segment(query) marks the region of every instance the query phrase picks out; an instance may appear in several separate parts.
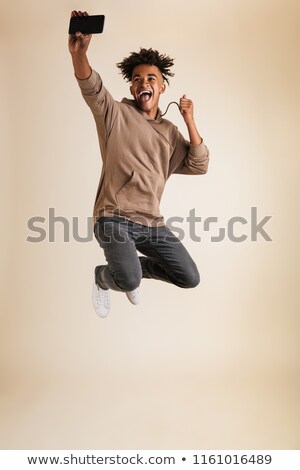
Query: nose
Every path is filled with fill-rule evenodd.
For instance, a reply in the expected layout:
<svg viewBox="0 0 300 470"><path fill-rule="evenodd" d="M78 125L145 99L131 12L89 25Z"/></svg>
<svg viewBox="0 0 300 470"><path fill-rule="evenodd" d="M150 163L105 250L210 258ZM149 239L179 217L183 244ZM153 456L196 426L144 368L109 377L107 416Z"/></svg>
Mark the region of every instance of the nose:
<svg viewBox="0 0 300 470"><path fill-rule="evenodd" d="M147 85L149 81L148 78L149 77L141 77L141 85Z"/></svg>

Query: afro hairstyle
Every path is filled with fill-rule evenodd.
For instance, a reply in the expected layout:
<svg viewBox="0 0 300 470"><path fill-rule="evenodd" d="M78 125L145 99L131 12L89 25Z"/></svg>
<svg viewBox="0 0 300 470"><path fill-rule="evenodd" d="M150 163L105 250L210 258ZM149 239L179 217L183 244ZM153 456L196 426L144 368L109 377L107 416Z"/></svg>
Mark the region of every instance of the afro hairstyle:
<svg viewBox="0 0 300 470"><path fill-rule="evenodd" d="M160 54L157 50L141 48L139 52L132 52L129 57L123 59L123 61L116 64L121 71L123 78L129 82L131 81L133 71L136 66L143 64L153 65L157 67L161 72L164 81L166 81L169 86L169 81L168 77L173 77L174 73L170 72L170 67L174 66L174 61L175 60L164 54Z"/></svg>

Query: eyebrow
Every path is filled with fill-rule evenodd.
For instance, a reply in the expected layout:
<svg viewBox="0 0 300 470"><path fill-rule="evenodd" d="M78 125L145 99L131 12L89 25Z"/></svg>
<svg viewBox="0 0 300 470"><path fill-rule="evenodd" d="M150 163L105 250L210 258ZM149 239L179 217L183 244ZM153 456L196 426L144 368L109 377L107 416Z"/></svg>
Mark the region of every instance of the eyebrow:
<svg viewBox="0 0 300 470"><path fill-rule="evenodd" d="M147 77L152 77L152 76L157 78L157 75L153 73L149 73L148 75L147 73ZM141 74L136 74L131 78L141 77Z"/></svg>

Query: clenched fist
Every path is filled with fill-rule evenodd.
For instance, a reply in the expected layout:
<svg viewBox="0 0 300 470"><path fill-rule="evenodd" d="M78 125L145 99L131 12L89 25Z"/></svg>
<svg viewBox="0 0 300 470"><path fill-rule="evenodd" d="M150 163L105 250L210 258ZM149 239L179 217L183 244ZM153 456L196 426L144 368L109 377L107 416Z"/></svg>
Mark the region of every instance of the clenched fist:
<svg viewBox="0 0 300 470"><path fill-rule="evenodd" d="M179 106L180 112L182 115L186 123L194 120L194 111L193 104L192 100L188 99L184 94L180 99L180 104Z"/></svg>

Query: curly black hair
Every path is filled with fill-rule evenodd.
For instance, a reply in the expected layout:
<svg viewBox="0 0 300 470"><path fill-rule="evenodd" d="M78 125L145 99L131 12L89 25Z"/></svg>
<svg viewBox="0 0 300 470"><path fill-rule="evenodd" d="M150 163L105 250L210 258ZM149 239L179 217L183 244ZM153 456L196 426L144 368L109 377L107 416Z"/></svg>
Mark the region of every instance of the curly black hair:
<svg viewBox="0 0 300 470"><path fill-rule="evenodd" d="M116 64L121 71L122 77L128 81L131 81L133 70L136 66L143 64L153 65L157 67L161 71L163 78L169 85L169 81L168 77L174 76L174 73L170 72L170 67L174 66L174 61L175 60L164 54L160 54L157 50L141 48L139 52L132 52L130 56L126 58L124 58L122 62Z"/></svg>

